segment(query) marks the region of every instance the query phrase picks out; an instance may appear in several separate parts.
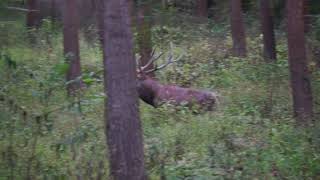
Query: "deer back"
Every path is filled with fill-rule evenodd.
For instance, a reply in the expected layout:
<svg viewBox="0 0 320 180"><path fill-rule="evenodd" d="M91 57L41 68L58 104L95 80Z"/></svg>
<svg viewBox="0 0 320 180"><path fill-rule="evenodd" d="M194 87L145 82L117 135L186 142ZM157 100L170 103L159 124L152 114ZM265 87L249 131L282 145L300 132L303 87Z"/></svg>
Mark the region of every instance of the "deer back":
<svg viewBox="0 0 320 180"><path fill-rule="evenodd" d="M137 88L140 98L145 102L155 107L160 106L165 103L169 103L175 105L185 105L189 107L193 107L194 105L198 105L202 109L210 111L214 109L217 105L218 101L217 95L214 93L209 91L199 90L191 88L186 88L180 87L176 85L163 85L158 81L149 77L145 77L144 79L138 79Z"/></svg>
<svg viewBox="0 0 320 180"><path fill-rule="evenodd" d="M195 106L196 105L200 107L202 109L210 111L213 110L216 106L218 102L217 96L215 93L208 91L201 90L190 88L185 88L174 85L163 85L157 93L154 101L159 105L165 103L170 103L176 105L182 105L187 106L191 108Z"/></svg>

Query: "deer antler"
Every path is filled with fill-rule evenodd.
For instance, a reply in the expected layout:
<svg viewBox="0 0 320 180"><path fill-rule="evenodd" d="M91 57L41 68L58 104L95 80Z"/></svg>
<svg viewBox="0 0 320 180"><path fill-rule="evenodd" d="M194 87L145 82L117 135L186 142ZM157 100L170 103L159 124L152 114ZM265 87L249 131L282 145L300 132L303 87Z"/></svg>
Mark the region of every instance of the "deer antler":
<svg viewBox="0 0 320 180"><path fill-rule="evenodd" d="M135 60L136 58L137 71L143 72L142 71L140 62L141 58L141 55L140 57L136 57L138 56L140 56L136 54L136 56Z"/></svg>
<svg viewBox="0 0 320 180"><path fill-rule="evenodd" d="M183 57L183 54L182 54L176 59L174 59L173 50L173 44L174 43L170 42L170 48L167 62L166 63L154 68L147 71L146 70L149 66L160 58L165 53L161 52L156 56L155 55L156 48L153 49L150 56L151 56L150 60L143 66L141 66L141 56L138 58L136 58L138 69L139 72L149 73L157 71L162 69L168 66L168 65L178 61Z"/></svg>
<svg viewBox="0 0 320 180"><path fill-rule="evenodd" d="M154 48L151 54L151 58L147 63L147 64L142 67L141 68L142 71L146 69L153 63L161 57L161 56L165 53L161 52L155 57L154 58L155 50Z"/></svg>
<svg viewBox="0 0 320 180"><path fill-rule="evenodd" d="M158 67L156 67L153 69L146 71L146 73L149 73L157 71L162 69L168 66L168 65L178 61L183 57L183 54L182 54L176 59L173 58L173 44L174 43L170 42L170 50L167 62ZM153 62L156 60L152 60L154 61L149 61L145 67L147 67ZM159 54L161 55L157 57L157 59L160 58L163 53L161 54ZM148 63L150 62L150 64Z"/></svg>

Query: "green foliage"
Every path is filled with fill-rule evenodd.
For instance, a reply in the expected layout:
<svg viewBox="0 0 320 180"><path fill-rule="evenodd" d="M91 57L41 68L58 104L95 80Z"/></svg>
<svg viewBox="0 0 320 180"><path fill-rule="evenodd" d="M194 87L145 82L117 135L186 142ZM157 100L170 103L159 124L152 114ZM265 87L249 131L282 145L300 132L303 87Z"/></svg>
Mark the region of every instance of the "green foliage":
<svg viewBox="0 0 320 180"><path fill-rule="evenodd" d="M315 32L315 36L316 40L320 41L320 29L319 31L320 25L320 16L318 16L314 19L316 19L314 26Z"/></svg>
<svg viewBox="0 0 320 180"><path fill-rule="evenodd" d="M68 99L65 90L65 76L68 66L65 62L62 54L61 39L61 33L52 33L50 22L44 21L42 29L29 31L16 25L11 25L8 38L14 37L15 44L8 43L1 51L0 62L0 102L1 106L0 115L1 143L0 152L5 154L0 164L1 169L0 176L15 179L26 179L29 170L31 179L44 179L48 178L59 179L67 179L77 173L86 172L89 167L101 171L102 177L106 175L107 161L102 161L105 157L105 144L102 117L104 113L97 111L97 107L103 107L103 99L100 94L101 84L95 84L85 92L79 92L79 99ZM38 35L32 47L23 42L28 41L29 35L34 33ZM14 36L24 34L21 39Z"/></svg>
<svg viewBox="0 0 320 180"><path fill-rule="evenodd" d="M293 122L287 119L281 119L277 122L250 116L233 116L225 114L221 115L208 115L194 116L190 114L184 114L173 112L168 116L168 110L144 122L146 139L147 164L154 179L158 179L159 175L164 174L170 179L249 179L262 177L275 178L279 178L284 177L292 179L303 179L307 177L316 177L320 167L318 165L320 161L316 154L318 154L317 146L313 141L317 139L312 132L306 132L302 129L297 131ZM148 119L144 115L142 119ZM163 123L159 123L162 119Z"/></svg>

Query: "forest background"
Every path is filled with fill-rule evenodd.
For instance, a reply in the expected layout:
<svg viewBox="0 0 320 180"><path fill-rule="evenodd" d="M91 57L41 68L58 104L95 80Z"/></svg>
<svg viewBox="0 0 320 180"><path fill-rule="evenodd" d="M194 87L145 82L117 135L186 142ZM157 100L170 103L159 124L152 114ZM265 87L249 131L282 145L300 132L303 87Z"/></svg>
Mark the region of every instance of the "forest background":
<svg viewBox="0 0 320 180"><path fill-rule="evenodd" d="M176 107L171 105L154 108L140 101L140 112L144 141L145 166L150 179L259 179L263 176L267 179L320 179L320 133L319 129L320 97L320 2L316 0L305 1L304 11L304 20L306 56L305 60L312 90L312 118L304 119L295 117L288 53L287 28L288 19L285 0L269 0L274 24L276 48L276 59L266 62L260 16L261 10L258 1L243 0L241 6L245 33L246 53L241 55L234 53L231 20L230 1L207 0L205 6L199 6L198 1L187 0L175 1L158 1L151 3L136 3L132 9L132 30L134 37L134 53L139 54L146 40L148 49L156 48L156 52L169 52L172 43L174 55L185 54L180 61L155 74L157 78L162 84L172 84L217 92L220 96L219 108L213 112L198 112L197 108L191 109L181 106ZM0 6L0 179L107 179L109 175L109 160L105 137L104 104L105 96L103 84L103 55L99 33L99 8L98 1L77 0L77 7L79 26L79 56L81 60L81 78L77 79L86 86L71 97L65 89L78 78L66 79L66 74L71 65L65 61L64 46L64 33L63 0L38 0L30 19L29 3L35 1L1 0ZM138 14L147 13L143 15L145 22L141 26ZM144 39L150 32L150 41Z"/></svg>

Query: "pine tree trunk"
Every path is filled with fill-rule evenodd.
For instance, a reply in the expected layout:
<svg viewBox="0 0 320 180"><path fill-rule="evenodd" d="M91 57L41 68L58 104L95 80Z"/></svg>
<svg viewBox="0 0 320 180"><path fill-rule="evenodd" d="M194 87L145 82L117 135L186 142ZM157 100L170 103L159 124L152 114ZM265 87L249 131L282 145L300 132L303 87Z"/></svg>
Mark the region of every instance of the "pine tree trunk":
<svg viewBox="0 0 320 180"><path fill-rule="evenodd" d="M109 151L110 165L110 171L111 179L120 180L142 180L147 179L144 164L143 138L141 124L139 116L138 103L138 95L136 87L136 67L133 49L133 36L131 30L129 10L129 2L126 0L105 0L106 9L104 15L104 38L108 40L108 43L104 43L104 57L105 79L105 90L108 98L105 105L105 114L107 141Z"/></svg>
<svg viewBox="0 0 320 180"><path fill-rule="evenodd" d="M288 41L289 59L291 79L292 94L293 98L293 102L294 114L297 119L298 123L302 125L309 123L313 114L313 107L311 87L309 74L307 66L306 57L304 26L303 9L303 0L287 0L288 24L287 26L288 30Z"/></svg>
<svg viewBox="0 0 320 180"><path fill-rule="evenodd" d="M267 62L274 61L276 60L276 50L275 45L276 47L274 31L273 17L272 12L270 6L270 0L260 0L260 15L262 27L263 41L264 46L263 51L264 57Z"/></svg>
<svg viewBox="0 0 320 180"><path fill-rule="evenodd" d="M40 22L40 15L38 7L39 3L38 5L38 0L27 0L27 5L28 11L27 15L26 24L28 28L35 28L39 26Z"/></svg>
<svg viewBox="0 0 320 180"><path fill-rule="evenodd" d="M231 18L230 16L231 22L231 28L233 44L233 55L239 57L245 57L246 55L246 37L245 33L243 20L241 0L231 0Z"/></svg>
<svg viewBox="0 0 320 180"><path fill-rule="evenodd" d="M104 41L104 31L103 33L104 19L105 1L106 0L94 0L95 5L96 17L96 22L98 34L98 37L101 44L103 47Z"/></svg>
<svg viewBox="0 0 320 180"><path fill-rule="evenodd" d="M73 82L68 84L67 88L69 96L70 95L74 95L74 94L77 90L81 88L81 82L80 80L76 81L77 78L81 75L81 71L79 51L79 39L78 35L79 27L79 20L78 11L77 0L65 0L64 3L63 27L64 43L64 53L66 60L69 64L69 68L66 77L67 81L71 82L69 81L76 80Z"/></svg>
<svg viewBox="0 0 320 180"><path fill-rule="evenodd" d="M201 17L207 18L208 16L208 0L197 0L197 14L200 18Z"/></svg>

